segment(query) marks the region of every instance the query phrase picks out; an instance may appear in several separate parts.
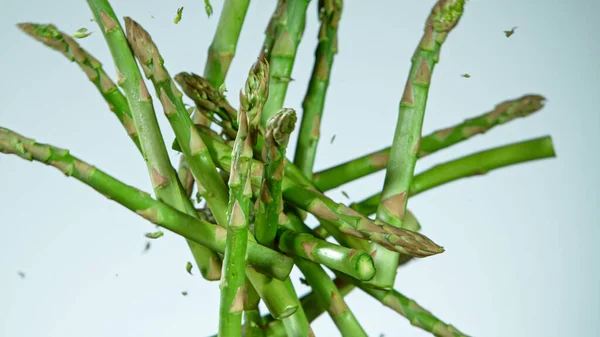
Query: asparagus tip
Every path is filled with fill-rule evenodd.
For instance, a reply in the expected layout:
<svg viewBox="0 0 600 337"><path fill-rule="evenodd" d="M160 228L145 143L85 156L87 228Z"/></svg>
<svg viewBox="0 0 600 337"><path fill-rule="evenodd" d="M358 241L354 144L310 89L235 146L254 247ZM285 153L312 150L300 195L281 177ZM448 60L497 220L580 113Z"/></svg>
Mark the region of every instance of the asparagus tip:
<svg viewBox="0 0 600 337"><path fill-rule="evenodd" d="M294 109L284 108L280 110L267 121L267 133L271 132L275 141L281 146L285 146L289 140L289 136L294 130L297 119L296 114Z"/></svg>

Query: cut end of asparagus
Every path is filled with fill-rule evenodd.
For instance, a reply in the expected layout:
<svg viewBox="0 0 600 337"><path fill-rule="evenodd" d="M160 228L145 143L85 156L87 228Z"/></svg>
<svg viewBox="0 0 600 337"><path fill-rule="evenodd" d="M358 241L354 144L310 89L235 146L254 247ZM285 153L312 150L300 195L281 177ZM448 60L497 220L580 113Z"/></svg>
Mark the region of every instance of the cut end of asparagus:
<svg viewBox="0 0 600 337"><path fill-rule="evenodd" d="M289 139L290 134L293 132L297 119L296 114L294 109L285 108L282 109L268 120L267 125L267 133L272 134L273 138L278 145L283 147L287 146Z"/></svg>
<svg viewBox="0 0 600 337"><path fill-rule="evenodd" d="M458 23L463 13L466 0L439 0L432 10L430 18L434 29L438 32L448 32L452 30Z"/></svg>
<svg viewBox="0 0 600 337"><path fill-rule="evenodd" d="M364 281L368 281L374 278L376 271L372 257L368 254L364 254L359 257L356 266L356 270L358 277L359 275L359 280Z"/></svg>

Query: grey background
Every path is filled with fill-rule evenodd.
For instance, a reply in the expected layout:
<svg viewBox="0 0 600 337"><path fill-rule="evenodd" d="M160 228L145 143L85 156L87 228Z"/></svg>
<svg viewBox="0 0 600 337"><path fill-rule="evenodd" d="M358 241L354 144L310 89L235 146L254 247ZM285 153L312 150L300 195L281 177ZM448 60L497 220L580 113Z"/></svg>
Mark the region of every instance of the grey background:
<svg viewBox="0 0 600 337"><path fill-rule="evenodd" d="M424 127L426 133L489 110L497 103L529 93L540 93L549 98L545 109L530 118L516 121L418 162L419 171L440 162L489 147L551 134L559 158L502 169L487 175L450 184L412 199L409 205L421 221L424 233L446 248L446 253L413 263L399 271L396 288L459 329L473 336L600 336L600 270L596 255L600 254L598 217L599 111L598 17L600 5L597 1L470 0L460 24L449 37L435 71ZM202 336L217 332L219 285L186 274L184 266L191 257L182 239L171 233L154 242L150 251L144 255L145 233L155 227L75 180L65 178L57 170L11 156L0 156L0 336ZM143 161L101 98L76 65L18 31L14 24L23 21L54 23L66 33L86 26L95 33L79 42L102 62L115 79L111 57L84 1L1 0L0 5L0 125L66 149L128 183L151 192ZM391 142L397 110L412 53L422 33L423 23L434 1L347 1L342 16L339 47L324 115L317 170L386 146ZM113 5L119 17L132 16L152 33L172 74L183 70L201 73L223 1L213 0L214 16L206 18L201 0L158 1L114 0ZM227 84L232 102L237 105L237 94L264 38L264 29L276 1L255 0L251 5ZM428 336L395 313L356 290L347 301L370 336ZM313 0L285 106L299 109L311 71L318 24ZM383 172L342 187L356 201L382 188ZM339 335L325 314L312 325L318 337ZM174 135L156 103L164 136L170 144ZM176 8L184 5L183 19L177 26L172 23ZM514 35L507 40L502 31L519 25ZM339 188L328 195L344 201ZM463 72L473 75L469 80L459 77ZM26 272L25 280L17 276L17 270ZM292 275L297 285L300 273ZM299 293L308 289L298 284Z"/></svg>

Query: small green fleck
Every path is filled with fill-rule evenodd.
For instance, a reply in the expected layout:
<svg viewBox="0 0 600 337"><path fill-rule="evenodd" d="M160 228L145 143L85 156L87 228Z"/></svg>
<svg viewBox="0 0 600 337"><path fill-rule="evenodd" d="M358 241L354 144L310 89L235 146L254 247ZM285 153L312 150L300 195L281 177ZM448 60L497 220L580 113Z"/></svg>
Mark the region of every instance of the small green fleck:
<svg viewBox="0 0 600 337"><path fill-rule="evenodd" d="M472 76L470 75L471 74L465 73L461 75L461 76L465 78L469 78Z"/></svg>
<svg viewBox="0 0 600 337"><path fill-rule="evenodd" d="M333 143L336 137L336 134L334 134L331 139L330 142L330 144L334 144Z"/></svg>
<svg viewBox="0 0 600 337"><path fill-rule="evenodd" d="M150 250L151 246L151 243L149 242L147 242L144 249L143 253L144 253Z"/></svg>
<svg viewBox="0 0 600 337"><path fill-rule="evenodd" d="M191 271L193 266L191 262L188 261L186 265L186 271L191 275L193 275Z"/></svg>
<svg viewBox="0 0 600 337"><path fill-rule="evenodd" d="M213 11L213 9L210 3L210 0L204 0L205 4L205 10L208 17L210 17L212 15Z"/></svg>
<svg viewBox="0 0 600 337"><path fill-rule="evenodd" d="M182 17L183 7L181 7L177 9L176 17L174 19L174 23L177 24L181 21Z"/></svg>
<svg viewBox="0 0 600 337"><path fill-rule="evenodd" d="M74 38L78 38L79 39L84 38L92 34L92 32L88 31L87 28L81 28L77 30L73 35Z"/></svg>
<svg viewBox="0 0 600 337"><path fill-rule="evenodd" d="M153 20L155 18L152 14L151 17Z"/></svg>
<svg viewBox="0 0 600 337"><path fill-rule="evenodd" d="M309 286L309 285L305 278L300 278L300 282L305 285Z"/></svg>
<svg viewBox="0 0 600 337"><path fill-rule="evenodd" d="M516 26L514 27L510 30L505 30L504 33L507 38L513 35L517 27Z"/></svg>
<svg viewBox="0 0 600 337"><path fill-rule="evenodd" d="M91 18L93 19L90 19L90 22L95 22L95 18Z"/></svg>
<svg viewBox="0 0 600 337"><path fill-rule="evenodd" d="M202 199L201 195L199 195L201 194L197 192L195 195L196 199L196 203L200 203Z"/></svg>
<svg viewBox="0 0 600 337"><path fill-rule="evenodd" d="M157 239L163 236L165 234L161 231L155 231L157 232L147 233L146 232L145 237L149 238L150 239Z"/></svg>
<svg viewBox="0 0 600 337"><path fill-rule="evenodd" d="M348 199L350 199L349 195L344 191L341 191L342 195L346 197Z"/></svg>
<svg viewBox="0 0 600 337"><path fill-rule="evenodd" d="M187 296L188 294L188 292L187 291L183 291L180 293L184 296Z"/></svg>
<svg viewBox="0 0 600 337"><path fill-rule="evenodd" d="M24 279L26 275L25 274L24 272L20 271L18 271L17 275L18 273L18 277L19 276L23 279Z"/></svg>

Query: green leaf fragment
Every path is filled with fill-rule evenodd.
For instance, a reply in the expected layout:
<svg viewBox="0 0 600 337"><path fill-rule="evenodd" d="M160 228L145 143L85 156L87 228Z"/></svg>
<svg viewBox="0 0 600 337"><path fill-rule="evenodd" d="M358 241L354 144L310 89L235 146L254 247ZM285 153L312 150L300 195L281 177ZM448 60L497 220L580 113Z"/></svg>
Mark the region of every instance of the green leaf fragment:
<svg viewBox="0 0 600 337"><path fill-rule="evenodd" d="M158 232L146 233L145 236L146 237L150 239L157 239L163 236L165 234L161 231L156 231Z"/></svg>
<svg viewBox="0 0 600 337"><path fill-rule="evenodd" d="M81 28L77 30L73 35L74 38L78 38L79 39L84 38L92 34L92 32L87 30L87 28Z"/></svg>
<svg viewBox="0 0 600 337"><path fill-rule="evenodd" d="M300 282L305 285L309 286L309 285L306 279L304 278L300 278Z"/></svg>
<svg viewBox="0 0 600 337"><path fill-rule="evenodd" d="M504 33L507 38L513 35L517 27L516 26L514 27L510 30L505 30Z"/></svg>
<svg viewBox="0 0 600 337"><path fill-rule="evenodd" d="M348 199L350 199L349 195L344 191L341 191L342 195L346 197Z"/></svg>
<svg viewBox="0 0 600 337"><path fill-rule="evenodd" d="M184 296L187 296L188 294L188 292L187 291L183 291L180 293Z"/></svg>
<svg viewBox="0 0 600 337"><path fill-rule="evenodd" d="M461 75L461 76L465 78L469 78L472 76L470 75L471 74L465 73Z"/></svg>
<svg viewBox="0 0 600 337"><path fill-rule="evenodd" d="M191 271L193 266L191 262L188 261L186 265L186 271L191 275L193 275Z"/></svg>
<svg viewBox="0 0 600 337"><path fill-rule="evenodd" d="M212 15L213 11L213 9L210 3L210 0L204 0L205 6L205 10L208 17L210 17Z"/></svg>
<svg viewBox="0 0 600 337"><path fill-rule="evenodd" d="M196 203L200 203L202 199L202 198L199 192L198 191L195 195L196 201Z"/></svg>
<svg viewBox="0 0 600 337"><path fill-rule="evenodd" d="M177 24L181 21L182 17L183 8L185 7L181 7L177 9L176 17L174 19L174 23Z"/></svg>

